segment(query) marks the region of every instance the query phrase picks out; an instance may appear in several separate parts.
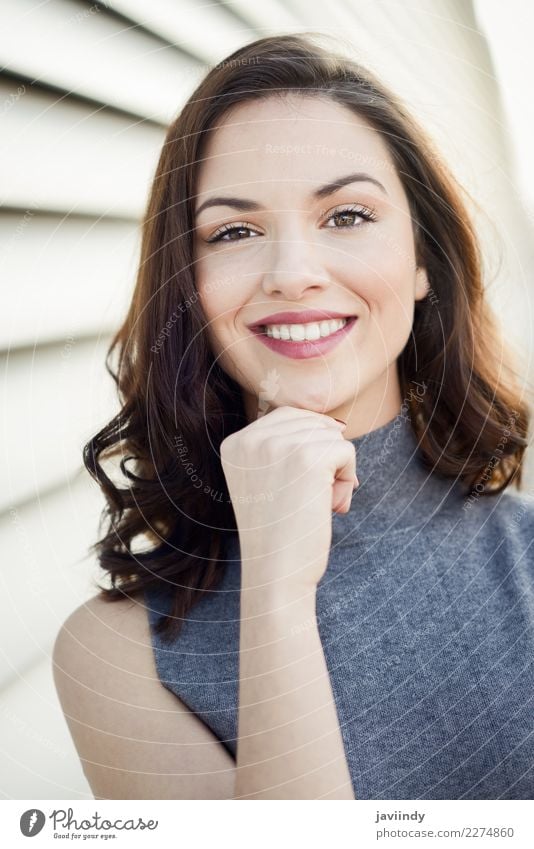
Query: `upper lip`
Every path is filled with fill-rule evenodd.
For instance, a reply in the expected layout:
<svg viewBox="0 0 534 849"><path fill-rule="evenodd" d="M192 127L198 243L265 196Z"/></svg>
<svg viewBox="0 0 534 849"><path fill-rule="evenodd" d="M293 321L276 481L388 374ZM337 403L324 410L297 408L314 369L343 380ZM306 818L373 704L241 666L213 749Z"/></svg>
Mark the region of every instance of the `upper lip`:
<svg viewBox="0 0 534 849"><path fill-rule="evenodd" d="M357 317L352 314L343 313L324 310L317 310L309 309L298 311L282 311L265 316L257 321L247 325L251 329L270 324L299 324L324 321L333 319Z"/></svg>

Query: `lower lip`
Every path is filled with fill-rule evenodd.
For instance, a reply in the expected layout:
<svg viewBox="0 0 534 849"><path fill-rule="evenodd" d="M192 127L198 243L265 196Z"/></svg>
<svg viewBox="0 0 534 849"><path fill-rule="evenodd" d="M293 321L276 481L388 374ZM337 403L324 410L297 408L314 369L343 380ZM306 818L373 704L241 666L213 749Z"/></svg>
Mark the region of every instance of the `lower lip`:
<svg viewBox="0 0 534 849"><path fill-rule="evenodd" d="M300 342L296 342L276 339L256 330L253 332L257 339L270 349L278 353L291 358L302 359L320 356L335 348L351 330L358 319L354 317L349 319L343 327L334 333L314 341L305 340Z"/></svg>

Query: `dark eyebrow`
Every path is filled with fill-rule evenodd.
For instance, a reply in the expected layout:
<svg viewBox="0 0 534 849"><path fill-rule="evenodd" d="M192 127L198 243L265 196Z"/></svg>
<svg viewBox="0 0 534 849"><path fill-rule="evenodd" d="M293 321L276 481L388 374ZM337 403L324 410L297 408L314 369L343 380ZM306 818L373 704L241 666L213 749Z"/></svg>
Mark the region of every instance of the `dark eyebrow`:
<svg viewBox="0 0 534 849"><path fill-rule="evenodd" d="M379 188L387 195L388 193L383 184L368 174L359 172L341 177L318 188L312 192L312 197L316 199L321 199L327 197L346 185L356 182L370 182L374 184ZM254 211L261 210L263 207L255 201L225 196L218 196L207 200L199 206L195 213L197 217L204 209L214 206L227 206L240 211Z"/></svg>
<svg viewBox="0 0 534 849"><path fill-rule="evenodd" d="M312 193L317 200L323 198L333 193L346 185L356 182L370 182L374 184L379 188L387 195L388 193L383 184L368 174L360 172L356 172L337 179L320 187Z"/></svg>

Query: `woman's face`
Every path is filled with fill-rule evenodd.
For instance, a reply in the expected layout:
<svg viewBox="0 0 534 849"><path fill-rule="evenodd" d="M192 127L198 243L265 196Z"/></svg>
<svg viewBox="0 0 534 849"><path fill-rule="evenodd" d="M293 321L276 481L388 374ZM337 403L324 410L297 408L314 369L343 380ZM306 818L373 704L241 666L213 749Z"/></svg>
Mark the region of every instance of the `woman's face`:
<svg viewBox="0 0 534 849"><path fill-rule="evenodd" d="M402 404L395 362L410 337L415 301L426 295L429 286L424 269L416 270L413 228L406 196L381 135L346 108L320 97L294 95L249 102L233 108L209 136L200 168L194 237L195 276L199 297L208 321L207 334L218 363L243 389L249 422L270 407L290 405L349 420L347 438L392 420ZM338 331L327 313L352 318ZM310 322L305 310L319 311L318 322ZM268 335L255 325L276 327ZM281 310L295 315L272 319Z"/></svg>

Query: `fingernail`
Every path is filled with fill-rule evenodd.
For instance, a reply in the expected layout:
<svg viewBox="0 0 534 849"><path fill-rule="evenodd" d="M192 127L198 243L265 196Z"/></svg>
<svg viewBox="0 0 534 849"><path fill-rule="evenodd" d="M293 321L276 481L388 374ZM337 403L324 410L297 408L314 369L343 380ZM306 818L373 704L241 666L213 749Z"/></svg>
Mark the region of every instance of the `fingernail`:
<svg viewBox="0 0 534 849"><path fill-rule="evenodd" d="M353 488L357 488L359 485L359 481L357 476L355 473L354 479L355 483L355 487Z"/></svg>

